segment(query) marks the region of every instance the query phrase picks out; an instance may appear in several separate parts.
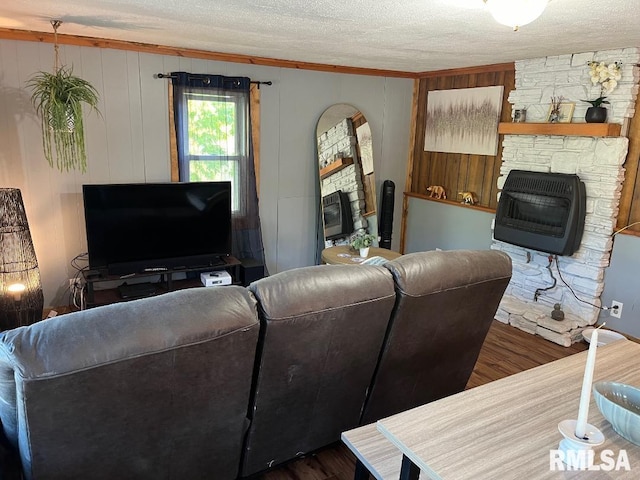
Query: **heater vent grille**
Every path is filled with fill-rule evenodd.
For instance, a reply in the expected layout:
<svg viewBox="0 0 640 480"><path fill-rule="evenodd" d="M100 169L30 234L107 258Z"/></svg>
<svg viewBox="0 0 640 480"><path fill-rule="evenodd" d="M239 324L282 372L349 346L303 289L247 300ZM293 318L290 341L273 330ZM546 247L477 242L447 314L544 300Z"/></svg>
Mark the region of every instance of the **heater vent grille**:
<svg viewBox="0 0 640 480"><path fill-rule="evenodd" d="M534 193L540 195L563 196L570 198L573 194L573 187L572 182L568 182L567 179L556 179L545 177L539 175L553 175L551 174L540 174L534 176L528 175L524 177L520 175L509 176L504 189L510 191L529 193Z"/></svg>
<svg viewBox="0 0 640 480"><path fill-rule="evenodd" d="M545 252L571 256L579 247L583 232L586 207L586 196L584 186L577 175L558 174L512 170L508 176L501 194L496 214L495 239L520 246Z"/></svg>
<svg viewBox="0 0 640 480"><path fill-rule="evenodd" d="M517 229L559 237L564 235L571 203L569 199L552 197L516 192L503 192L508 198L505 203L506 209L504 220L504 224Z"/></svg>

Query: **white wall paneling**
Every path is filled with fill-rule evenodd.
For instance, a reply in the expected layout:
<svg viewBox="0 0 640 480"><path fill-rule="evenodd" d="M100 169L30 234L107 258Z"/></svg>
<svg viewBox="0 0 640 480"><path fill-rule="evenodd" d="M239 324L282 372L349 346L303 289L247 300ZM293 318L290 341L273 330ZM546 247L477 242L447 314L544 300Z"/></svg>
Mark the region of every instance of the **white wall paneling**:
<svg viewBox="0 0 640 480"><path fill-rule="evenodd" d="M88 169L85 175L75 172L60 173L47 165L42 152L40 126L31 106L25 81L39 70L51 71L53 67L53 47L49 44L3 40L0 44L0 138L2 145L0 156L0 186L21 188L41 270L46 305L56 306L67 303L66 286L74 271L68 264L74 256L86 251L86 243L81 191L85 183L157 182L170 181L168 123L168 81L154 78L154 74L178 70L227 75L244 75L256 80L273 81L274 85L261 87L261 167L260 204L267 266L270 272L313 264L315 260L315 235L317 207L317 174L314 139L317 119L330 104L347 102L361 109L370 123L373 136L376 174L396 180L397 196L404 182L408 146L412 80L337 74L212 61L87 47L61 46L61 58L64 64L73 64L74 73L91 82L99 92L101 117L94 114L84 116ZM392 158L385 158L386 152L393 152ZM398 228L393 237L400 238Z"/></svg>

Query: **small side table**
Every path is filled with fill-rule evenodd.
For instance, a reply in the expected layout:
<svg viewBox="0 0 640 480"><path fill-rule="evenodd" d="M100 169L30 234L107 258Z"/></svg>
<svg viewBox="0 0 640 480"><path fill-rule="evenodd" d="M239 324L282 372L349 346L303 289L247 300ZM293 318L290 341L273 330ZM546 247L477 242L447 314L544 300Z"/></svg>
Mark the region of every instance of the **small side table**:
<svg viewBox="0 0 640 480"><path fill-rule="evenodd" d="M366 259L359 256L358 251L353 249L348 245L341 245L327 248L322 251L321 256L322 262L326 264L338 264L357 265ZM376 247L370 247L368 258L378 256L389 260L393 260L401 256L401 254L387 249Z"/></svg>

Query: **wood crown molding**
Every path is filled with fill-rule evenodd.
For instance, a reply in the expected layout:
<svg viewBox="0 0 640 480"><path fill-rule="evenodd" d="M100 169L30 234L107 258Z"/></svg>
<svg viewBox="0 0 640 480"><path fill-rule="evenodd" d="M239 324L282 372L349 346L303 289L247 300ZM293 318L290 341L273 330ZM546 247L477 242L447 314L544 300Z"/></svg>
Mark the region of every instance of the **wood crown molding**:
<svg viewBox="0 0 640 480"><path fill-rule="evenodd" d="M419 73L390 70L344 66L295 61L229 53L225 53L158 45L127 41L106 39L73 35L57 34L59 44L100 48L105 48L191 58L266 66L347 74L401 78L417 78ZM0 39L38 42L54 44L54 34L50 33L4 28L0 28Z"/></svg>
<svg viewBox="0 0 640 480"><path fill-rule="evenodd" d="M493 73L503 71L511 71L515 70L515 65L514 61L509 63L504 63L470 67L424 72L416 73L415 77L420 79L436 77L441 77L461 75L480 74L489 72Z"/></svg>
<svg viewBox="0 0 640 480"><path fill-rule="evenodd" d="M62 34L58 33L58 44L132 51L200 59L285 68L347 74L415 79L492 72L515 69L515 63L507 63L424 72L411 72L313 63L229 53L216 52L151 44L146 43ZM54 44L54 34L50 33L6 28L0 28L0 39L38 42Z"/></svg>

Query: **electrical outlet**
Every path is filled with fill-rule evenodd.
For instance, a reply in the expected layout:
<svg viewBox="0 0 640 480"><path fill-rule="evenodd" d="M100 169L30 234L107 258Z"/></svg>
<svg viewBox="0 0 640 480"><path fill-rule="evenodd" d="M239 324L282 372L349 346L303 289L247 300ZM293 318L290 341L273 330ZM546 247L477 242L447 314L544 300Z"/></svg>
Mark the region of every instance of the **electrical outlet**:
<svg viewBox="0 0 640 480"><path fill-rule="evenodd" d="M611 317L620 318L621 318L621 315L623 307L623 303L618 301L613 300L611 304L610 312L609 312Z"/></svg>
<svg viewBox="0 0 640 480"><path fill-rule="evenodd" d="M69 278L69 287L73 287L76 284L77 280L76 278Z"/></svg>

